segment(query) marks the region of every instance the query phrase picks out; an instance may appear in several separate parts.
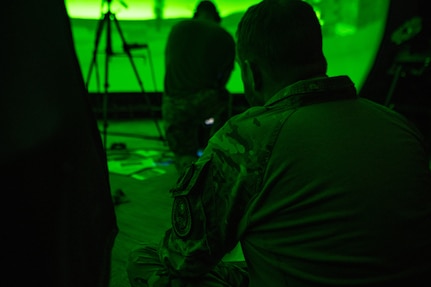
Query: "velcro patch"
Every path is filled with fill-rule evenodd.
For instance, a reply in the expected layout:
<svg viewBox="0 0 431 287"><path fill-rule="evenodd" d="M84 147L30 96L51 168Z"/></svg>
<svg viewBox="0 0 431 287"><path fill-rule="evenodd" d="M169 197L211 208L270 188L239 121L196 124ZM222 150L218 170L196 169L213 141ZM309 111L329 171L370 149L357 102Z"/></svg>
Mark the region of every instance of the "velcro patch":
<svg viewBox="0 0 431 287"><path fill-rule="evenodd" d="M173 204L172 215L172 221L173 229L177 236L181 238L185 237L190 233L192 225L192 219L189 201L186 196L176 196Z"/></svg>

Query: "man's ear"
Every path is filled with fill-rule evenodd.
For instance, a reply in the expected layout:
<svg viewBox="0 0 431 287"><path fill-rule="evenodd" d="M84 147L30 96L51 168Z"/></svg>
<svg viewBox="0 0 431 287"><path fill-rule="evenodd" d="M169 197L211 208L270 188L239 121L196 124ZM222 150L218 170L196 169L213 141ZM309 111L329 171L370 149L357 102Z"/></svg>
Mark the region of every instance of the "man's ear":
<svg viewBox="0 0 431 287"><path fill-rule="evenodd" d="M247 71L248 76L249 74L250 79L249 79L252 84L252 87L254 91L260 92L262 88L262 74L259 66L253 61L246 60L245 63Z"/></svg>

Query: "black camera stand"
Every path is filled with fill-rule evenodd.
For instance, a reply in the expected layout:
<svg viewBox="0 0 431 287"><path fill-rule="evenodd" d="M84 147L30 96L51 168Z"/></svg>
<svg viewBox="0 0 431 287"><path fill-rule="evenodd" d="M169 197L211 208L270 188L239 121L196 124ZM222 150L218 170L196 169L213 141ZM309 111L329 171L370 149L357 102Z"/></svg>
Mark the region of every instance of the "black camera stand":
<svg viewBox="0 0 431 287"><path fill-rule="evenodd" d="M86 81L86 85L87 91L93 70L94 67L96 70L98 91L100 86L99 81L99 75L97 65L97 56L100 39L105 26L106 28L106 50L105 65L104 86L104 90L102 104L103 130L103 145L106 152L108 120L108 105L109 83L109 66L110 58L115 55L112 48L112 22L114 23L117 30L122 41L124 51L128 58L139 85L140 89L144 96L150 115L154 122L158 131L160 140L164 141L164 138L158 122L153 111L150 100L144 89L143 84L130 51L133 47L133 45L128 45L115 14L111 12L111 4L112 0L102 0L102 9L103 7L103 2L107 2L107 11L103 14L101 19L99 20L96 33L95 46L92 59ZM147 44L142 46L148 48Z"/></svg>

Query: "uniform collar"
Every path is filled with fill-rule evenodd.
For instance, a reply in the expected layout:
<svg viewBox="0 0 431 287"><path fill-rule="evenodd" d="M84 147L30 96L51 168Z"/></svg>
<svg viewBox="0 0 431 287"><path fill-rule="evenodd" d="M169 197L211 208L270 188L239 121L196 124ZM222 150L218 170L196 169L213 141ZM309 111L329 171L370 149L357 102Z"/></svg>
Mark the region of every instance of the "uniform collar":
<svg viewBox="0 0 431 287"><path fill-rule="evenodd" d="M354 84L348 76L337 76L335 77L322 77L299 81L282 89L269 99L265 105L267 107L275 105L282 101L295 106L300 106L317 102L324 102L334 100L358 98Z"/></svg>

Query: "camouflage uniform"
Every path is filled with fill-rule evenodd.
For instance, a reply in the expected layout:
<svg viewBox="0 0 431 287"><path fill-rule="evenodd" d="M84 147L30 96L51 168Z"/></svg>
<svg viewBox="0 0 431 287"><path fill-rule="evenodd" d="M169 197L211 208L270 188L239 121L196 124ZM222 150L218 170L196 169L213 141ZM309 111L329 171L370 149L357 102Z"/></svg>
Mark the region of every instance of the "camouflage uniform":
<svg viewBox="0 0 431 287"><path fill-rule="evenodd" d="M242 286L247 283L250 287L273 286L393 286L401 282L407 286L429 286L431 239L429 233L431 226L431 179L420 134L404 117L370 101L358 98L353 84L347 76L300 81L282 90L261 107L254 107L232 118L211 139L201 158L189 167L173 189L172 228L168 230L157 249L138 249L132 253L129 270L132 286L139 280L151 280L160 284L151 286ZM241 268L234 264L224 264L222 257L240 242L248 268ZM218 278L217 284L210 278Z"/></svg>

